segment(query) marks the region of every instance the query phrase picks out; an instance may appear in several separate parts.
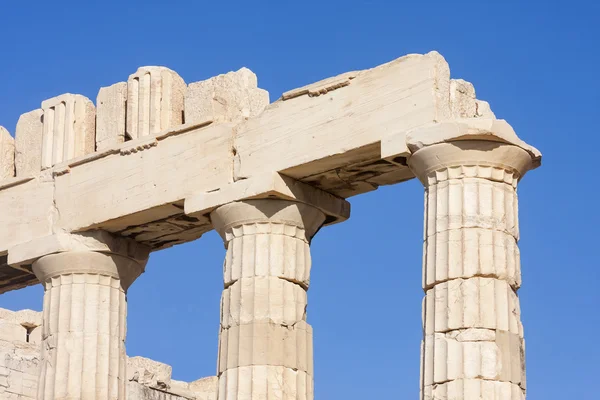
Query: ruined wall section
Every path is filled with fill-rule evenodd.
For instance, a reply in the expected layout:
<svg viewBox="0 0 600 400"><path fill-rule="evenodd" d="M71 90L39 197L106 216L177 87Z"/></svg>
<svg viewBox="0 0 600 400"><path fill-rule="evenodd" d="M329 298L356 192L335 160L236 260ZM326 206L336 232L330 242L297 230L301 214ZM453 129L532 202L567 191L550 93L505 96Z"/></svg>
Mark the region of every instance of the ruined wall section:
<svg viewBox="0 0 600 400"><path fill-rule="evenodd" d="M0 400L35 400L37 396L37 386L41 364L40 348L42 341L42 313L30 310L12 311L0 308ZM190 383L172 380L171 375L172 370L171 366L142 357L130 357L127 364L128 394L128 400L217 400L217 377L204 378Z"/></svg>
<svg viewBox="0 0 600 400"><path fill-rule="evenodd" d="M4 400L23 399L35 399L37 394L37 385L40 356L39 346L41 342L41 313L29 310L24 310L17 312L0 309L0 398Z"/></svg>

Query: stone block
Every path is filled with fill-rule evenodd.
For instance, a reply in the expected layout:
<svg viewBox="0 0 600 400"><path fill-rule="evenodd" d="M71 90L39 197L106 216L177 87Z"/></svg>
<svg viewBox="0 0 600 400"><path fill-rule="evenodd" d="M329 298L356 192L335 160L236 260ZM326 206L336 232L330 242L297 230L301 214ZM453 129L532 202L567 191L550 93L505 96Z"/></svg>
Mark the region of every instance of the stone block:
<svg viewBox="0 0 600 400"><path fill-rule="evenodd" d="M8 131L4 127L0 126L0 181L11 178L15 176L15 142L13 138Z"/></svg>
<svg viewBox="0 0 600 400"><path fill-rule="evenodd" d="M27 329L21 325L15 322L1 319L0 322L0 340L11 342L15 341L26 342L27 336Z"/></svg>
<svg viewBox="0 0 600 400"><path fill-rule="evenodd" d="M235 123L259 115L269 104L269 95L267 91L258 88L256 75L250 70L245 67L237 71L224 74L202 81L191 83L188 87L185 97L185 117L186 123L191 123L209 120L217 122L228 122Z"/></svg>
<svg viewBox="0 0 600 400"><path fill-rule="evenodd" d="M196 400L217 400L218 384L218 377L213 376L200 379L189 383L189 388L191 392L195 395Z"/></svg>
<svg viewBox="0 0 600 400"><path fill-rule="evenodd" d="M100 88L97 98L96 129L96 150L99 151L109 148L125 141L126 118L127 82L120 82L107 87Z"/></svg>
<svg viewBox="0 0 600 400"><path fill-rule="evenodd" d="M463 379L430 386L423 387L422 396L422 400L504 400L525 400L525 392L516 384L505 382L490 381L481 379Z"/></svg>
<svg viewBox="0 0 600 400"><path fill-rule="evenodd" d="M313 377L305 372L279 366L246 366L225 371L219 378L218 400L243 399L288 400L310 400L314 399Z"/></svg>
<svg viewBox="0 0 600 400"><path fill-rule="evenodd" d="M42 147L43 125L43 109L36 109L20 116L16 127L15 140L16 152L15 156L16 176L21 177L34 175L38 175L42 168Z"/></svg>
<svg viewBox="0 0 600 400"><path fill-rule="evenodd" d="M141 357L128 357L127 362L127 380L136 382L142 385L155 388L160 388L167 389L170 383L172 371L172 367L166 364L145 358Z"/></svg>
<svg viewBox="0 0 600 400"><path fill-rule="evenodd" d="M458 229L440 230L427 237L424 246L423 288L428 289L440 282L460 278L466 279L477 276L494 277L505 281L516 290L521 286L521 268L519 247L515 238L510 234L494 229L472 228L460 228ZM479 249L478 251L468 251L471 247ZM431 190L430 195L435 196L436 190ZM446 215L437 218L447 218ZM499 189L496 193L503 193ZM456 188L458 184L451 187Z"/></svg>
<svg viewBox="0 0 600 400"><path fill-rule="evenodd" d="M450 105L453 117L456 118L473 118L477 116L476 96L474 86L469 82L459 79L452 79L450 82Z"/></svg>
<svg viewBox="0 0 600 400"><path fill-rule="evenodd" d="M127 115L126 132L131 139L152 135L176 126L183 124L184 99L186 88L184 80L175 72L165 67L148 66L141 67L133 74L129 76L127 83Z"/></svg>
<svg viewBox="0 0 600 400"><path fill-rule="evenodd" d="M520 319L520 311L519 300L515 292L505 281L492 278L472 278L470 279L456 279L435 285L432 289L428 290L424 302L424 329L426 335L470 328L481 328L506 331L523 337L523 329Z"/></svg>
<svg viewBox="0 0 600 400"><path fill-rule="evenodd" d="M285 326L292 326L298 322L306 319L307 295L305 290L299 285L277 277L262 276L253 278L241 278L223 291L221 302L221 328L226 329L244 324L249 324L253 322L270 323Z"/></svg>
<svg viewBox="0 0 600 400"><path fill-rule="evenodd" d="M489 103L486 101L480 100L476 100L476 105L477 117L493 119L497 119L491 108Z"/></svg>
<svg viewBox="0 0 600 400"><path fill-rule="evenodd" d="M280 223L250 223L228 229L224 236L229 243L224 268L224 282L229 284L242 278L250 278L258 276L277 276L301 284L305 289L309 286L312 261L307 237L305 229L297 226ZM217 219L213 217L213 222Z"/></svg>
<svg viewBox="0 0 600 400"><path fill-rule="evenodd" d="M91 100L81 95L73 94L64 94L42 102L43 116L42 161L42 169L48 168L66 161L95 152L95 108Z"/></svg>
<svg viewBox="0 0 600 400"><path fill-rule="evenodd" d="M284 326L267 323L257 323L234 326L220 332L220 356L218 369L219 373L238 367L263 365L284 367L305 372L312 376L313 372L313 350L312 327L304 321L300 321L293 326Z"/></svg>
<svg viewBox="0 0 600 400"><path fill-rule="evenodd" d="M494 381L510 382L525 388L525 376L524 341L518 335L503 331L495 331L492 340L467 341L462 338L458 341L456 333L437 333L425 336L423 348L423 381L424 387L449 381L464 379L482 379Z"/></svg>

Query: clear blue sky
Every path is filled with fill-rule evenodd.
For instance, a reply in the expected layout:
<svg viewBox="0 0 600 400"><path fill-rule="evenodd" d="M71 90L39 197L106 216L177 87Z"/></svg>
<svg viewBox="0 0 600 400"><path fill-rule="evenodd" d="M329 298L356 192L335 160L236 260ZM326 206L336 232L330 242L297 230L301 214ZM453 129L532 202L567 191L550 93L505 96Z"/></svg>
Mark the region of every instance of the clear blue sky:
<svg viewBox="0 0 600 400"><path fill-rule="evenodd" d="M479 98L488 100L497 116L508 120L523 139L539 148L544 154L543 167L530 173L519 185L523 284L520 294L527 344L528 399L597 400L600 317L598 230L600 225L598 180L600 87L600 6L594 1L258 1L173 1L4 1L0 7L0 123L13 133L19 114L38 108L42 100L66 92L79 93L95 100L99 88L125 79L141 65L165 65L177 71L188 83L247 66L254 71L274 102L282 92L344 71L368 68L406 54L437 50L448 59L453 77L473 81ZM316 398L353 400L414 398L418 397L420 322L423 189L418 181L413 181L351 199L354 214L349 221L321 231L314 240L312 285L309 294L309 320L315 331ZM149 357L173 365L174 378L187 381L215 374L223 245L212 232L196 242L153 254L146 273L129 290L128 354ZM41 309L42 290L39 286L0 296L0 307Z"/></svg>

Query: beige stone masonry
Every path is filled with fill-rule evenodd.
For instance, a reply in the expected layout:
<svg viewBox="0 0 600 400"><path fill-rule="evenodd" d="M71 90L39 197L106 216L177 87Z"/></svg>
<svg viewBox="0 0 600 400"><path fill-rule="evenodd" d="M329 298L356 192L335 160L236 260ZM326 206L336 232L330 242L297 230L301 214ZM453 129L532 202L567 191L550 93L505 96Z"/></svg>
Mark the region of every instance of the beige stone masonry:
<svg viewBox="0 0 600 400"><path fill-rule="evenodd" d="M265 400L310 400L314 399L314 392L313 377L302 371L298 371L281 366L246 366L225 371L219 378L218 400L264 399Z"/></svg>
<svg viewBox="0 0 600 400"><path fill-rule="evenodd" d="M169 390L170 392L189 399L200 400L217 400L218 384L218 378L214 376L212 377L203 378L189 383L173 380L171 380L171 384Z"/></svg>
<svg viewBox="0 0 600 400"><path fill-rule="evenodd" d="M505 280L492 278L476 278L466 279L453 279L437 284L427 291L424 301L424 327L426 335L470 328L481 328L506 331L523 337L523 330L520 320L520 312L519 301L516 293Z"/></svg>
<svg viewBox="0 0 600 400"><path fill-rule="evenodd" d="M131 139L135 139L155 134L183 123L184 98L186 87L184 80L175 72L165 67L149 66L139 68L135 73L129 76L127 83L127 116L126 133Z"/></svg>
<svg viewBox="0 0 600 400"><path fill-rule="evenodd" d="M172 366L142 357L127 357L127 380L135 382L148 387L163 389L169 388L171 382Z"/></svg>
<svg viewBox="0 0 600 400"><path fill-rule="evenodd" d="M224 240L227 250L224 268L225 289L222 298L221 325L219 353L219 399L263 398L268 399L312 399L312 383L313 371L312 328L306 322L306 295L301 293L307 289L309 284L311 263L309 245L311 238L325 221L325 214L315 207L305 204L276 198L238 201L221 206L211 213L211 219L215 228ZM290 392L285 392L287 387L281 385L289 380Z"/></svg>
<svg viewBox="0 0 600 400"><path fill-rule="evenodd" d="M40 345L42 337L42 327L41 329L42 321L41 314L31 310L21 310L17 312L9 311L11 310L0 309L0 340L10 341L11 342L16 341L30 343L33 345Z"/></svg>
<svg viewBox="0 0 600 400"><path fill-rule="evenodd" d="M146 260L140 261L129 256L130 243L116 245L117 239L99 245L106 234L98 234L76 239L77 234L63 247L57 246L52 253L37 258L33 263L33 271L44 286L42 361L38 391L38 399L70 398L103 399L125 399L127 379L125 345L126 319L126 289L143 272ZM124 250L120 253L115 252L116 248Z"/></svg>
<svg viewBox="0 0 600 400"><path fill-rule="evenodd" d="M0 126L0 181L11 178L15 176L15 142L13 138L10 134L4 127Z"/></svg>
<svg viewBox="0 0 600 400"><path fill-rule="evenodd" d="M44 113L43 118L42 157L41 161L43 170L65 161L91 153L95 152L95 108L91 100L83 96L75 94L65 94L43 101L41 107Z"/></svg>
<svg viewBox="0 0 600 400"><path fill-rule="evenodd" d="M258 88L257 77L253 72L246 68L241 68L240 70L216 76L206 80L189 84L185 97L185 117L186 123L201 121L208 119L218 122L225 122L236 123L258 115L269 105L269 93L262 89Z"/></svg>
<svg viewBox="0 0 600 400"><path fill-rule="evenodd" d="M516 185L527 171L539 165L539 152L521 141L505 125L491 121L463 121L458 123L444 123L407 134L407 146L413 153L407 162L425 186L425 218L423 284L426 294L423 304L424 338L422 352L421 399L448 399L459 398L467 400L485 398L508 400L525 397L525 370L523 330L520 319L520 307L516 291L520 285L520 264L517 242L519 236Z"/></svg>
<svg viewBox="0 0 600 400"><path fill-rule="evenodd" d="M15 141L16 153L15 158L16 172L16 176L21 177L38 175L42 168L42 149L43 127L43 115L44 113L42 109L36 109L20 116L16 126Z"/></svg>
<svg viewBox="0 0 600 400"><path fill-rule="evenodd" d="M108 87L104 87L99 90L96 103L97 107L96 124L96 150L99 151L109 148L125 141L126 118L127 82L119 82Z"/></svg>
<svg viewBox="0 0 600 400"><path fill-rule="evenodd" d="M437 385L429 386L425 387L425 391L424 400L447 400L470 399L501 400L525 400L525 395L522 389L518 385L507 382L501 382L476 379L469 379L463 380L461 379Z"/></svg>
<svg viewBox="0 0 600 400"><path fill-rule="evenodd" d="M351 212L346 198L418 177L425 187L425 223L423 253L423 329L421 399L522 399L525 393L524 344L517 291L521 285L517 185L527 171L541 165L541 152L521 140L506 121L496 119L488 103L476 98L474 86L465 80L451 79L449 66L440 54L433 52L423 55L411 54L367 70L348 72L288 91L272 105L251 71L243 69L187 86L179 75L165 67L140 67L129 79L98 91L98 110L84 96L67 94L42 102L42 109L21 115L14 140L4 131L0 139L0 217L0 293L40 282L45 286L44 328L5 317L0 333L14 354L16 344L43 342L39 398L123 400L128 391L131 400L228 399L313 399L312 330L305 320L311 267L310 240L321 227L346 220ZM128 375L124 350L126 290L143 270L149 252L194 240L215 228L226 244L217 376L196 394L191 383L172 382L144 362ZM20 388L10 396L24 396L18 377L10 386ZM11 378L0 369L0 391L5 377Z"/></svg>
<svg viewBox="0 0 600 400"><path fill-rule="evenodd" d="M492 336L492 340L481 337L472 340L464 335L464 331L444 333L436 333L424 337L423 386L428 386L461 379L479 379L514 383L525 389L525 375L524 348L523 339L517 334L498 330L489 332Z"/></svg>
<svg viewBox="0 0 600 400"><path fill-rule="evenodd" d="M299 321L306 320L307 295L304 281L301 285L280 278L284 275L283 271L270 271L272 276L241 277L243 278L233 277L227 272L227 279L234 282L223 291L221 302L221 329L227 329L233 326L257 322L271 323L283 326L292 326ZM249 301L241 302L242 298ZM284 256L284 260L288 258Z"/></svg>
<svg viewBox="0 0 600 400"><path fill-rule="evenodd" d="M207 192L196 193L186 198L185 203L185 211L187 215L194 216L208 215L212 211L220 206L234 201L254 199L275 198L294 201L311 205L319 209L327 216L326 223L330 224L344 221L350 216L350 204L339 197L286 176L279 173L268 173L263 175L234 182Z"/></svg>

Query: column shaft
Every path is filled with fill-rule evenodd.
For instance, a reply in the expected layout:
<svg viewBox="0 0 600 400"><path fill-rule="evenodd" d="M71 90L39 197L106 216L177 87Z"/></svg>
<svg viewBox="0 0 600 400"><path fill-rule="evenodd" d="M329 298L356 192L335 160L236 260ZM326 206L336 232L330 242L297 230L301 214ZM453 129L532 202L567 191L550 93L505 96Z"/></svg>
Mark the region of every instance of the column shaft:
<svg viewBox="0 0 600 400"><path fill-rule="evenodd" d="M229 204L221 207L212 213L211 217L216 228L224 239L227 250L224 266L224 288L221 304L221 324L218 365L219 383L219 400L263 399L268 400L313 400L313 368L312 327L306 323L307 291L309 283L311 262L309 244L310 238L324 220L324 215L316 209L299 203L281 200L249 200Z"/></svg>
<svg viewBox="0 0 600 400"><path fill-rule="evenodd" d="M457 150L452 148L452 157L444 158L448 143L417 151L412 166L426 187L423 277L423 287L426 293L423 303L423 323L424 337L422 345L421 399L426 400L466 399L517 400L525 399L525 371L523 330L520 318L519 300L516 293L521 283L520 258L518 247L518 212L516 186L520 176L518 171L495 160L493 155L484 154L487 148L480 149L479 162L452 160ZM464 150L471 155L479 151L477 143L466 143ZM516 147L506 145L519 157L529 157L524 151ZM440 164L432 166L422 160L433 158Z"/></svg>
<svg viewBox="0 0 600 400"><path fill-rule="evenodd" d="M135 270L134 276L141 274L141 267L134 261L126 257L95 252L70 252L44 256L33 264L34 271L44 286L45 291L43 309L42 364L38 386L38 400L126 400L126 358L125 345L127 305L125 292L127 287L120 277L124 269Z"/></svg>

